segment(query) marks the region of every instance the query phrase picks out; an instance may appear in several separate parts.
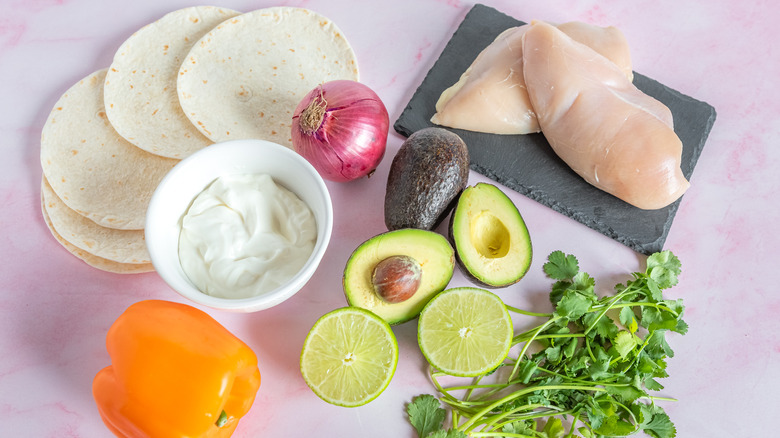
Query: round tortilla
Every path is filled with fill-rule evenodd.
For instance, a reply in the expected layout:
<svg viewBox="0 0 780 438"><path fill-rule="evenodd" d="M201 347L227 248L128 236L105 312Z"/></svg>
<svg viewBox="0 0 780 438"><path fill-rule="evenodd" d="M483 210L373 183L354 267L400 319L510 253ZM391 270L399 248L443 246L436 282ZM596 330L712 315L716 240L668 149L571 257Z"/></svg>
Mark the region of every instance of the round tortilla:
<svg viewBox="0 0 780 438"><path fill-rule="evenodd" d="M358 80L359 76L355 53L339 28L326 17L304 8L288 7L271 7L250 12L225 21L208 33L192 47L180 69L177 85L180 103L186 115L202 133L215 142L236 139L263 139L291 147L291 121L295 108L307 93L321 83L339 79Z"/></svg>
<svg viewBox="0 0 780 438"><path fill-rule="evenodd" d="M70 209L61 201L44 177L42 180L41 189L44 205L43 207L49 218L53 227L64 240L82 250L102 258L121 263L130 263L134 264L151 263L150 257L145 242L143 230L118 230L101 226Z"/></svg>
<svg viewBox="0 0 780 438"><path fill-rule="evenodd" d="M47 213L43 199L42 202L42 213L45 221L53 237L69 252L89 265L98 269L109 272L121 274L141 273L154 271L154 266L150 263L133 264L129 263L121 263L109 260L96 256L73 245L61 237L54 227Z"/></svg>
<svg viewBox="0 0 780 438"><path fill-rule="evenodd" d="M106 113L109 121L120 135L133 144L151 153L173 158L182 158L213 143L193 126L180 107L176 88L177 76L183 60L194 43L210 30L223 21L240 13L235 11L209 6L196 6L170 12L158 20L143 27L128 38L118 49L106 75L104 94Z"/></svg>
<svg viewBox="0 0 780 438"><path fill-rule="evenodd" d="M105 227L121 229L144 229L146 210L152 194L163 177L179 161L152 154L134 146L118 135L106 118L103 103L103 84L106 73L104 69L91 74L70 88L56 103L43 129L41 139L41 163L44 175L59 198L71 209Z"/></svg>

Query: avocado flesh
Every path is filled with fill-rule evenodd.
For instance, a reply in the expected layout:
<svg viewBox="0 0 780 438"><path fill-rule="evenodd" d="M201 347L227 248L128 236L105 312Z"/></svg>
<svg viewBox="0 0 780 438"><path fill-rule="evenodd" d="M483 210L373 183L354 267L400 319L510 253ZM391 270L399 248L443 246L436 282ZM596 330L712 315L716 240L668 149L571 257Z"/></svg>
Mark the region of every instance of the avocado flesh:
<svg viewBox="0 0 780 438"><path fill-rule="evenodd" d="M461 194L450 221L449 234L455 248L458 263L464 273L474 282L485 287L495 288L506 287L519 281L529 269L532 257L532 247L528 230L522 217L513 202L497 187L491 184L479 183L474 186L468 187Z"/></svg>
<svg viewBox="0 0 780 438"><path fill-rule="evenodd" d="M455 260L454 250L446 238L435 232L417 229L401 229L383 233L365 241L353 252L348 261L343 276L343 287L348 304L366 309L376 314L392 325L403 323L416 317L431 298L446 288L454 274ZM412 297L400 303L388 303L376 294L372 282L372 271L379 262L393 255L406 255L415 259L420 264L422 271L420 286Z"/></svg>

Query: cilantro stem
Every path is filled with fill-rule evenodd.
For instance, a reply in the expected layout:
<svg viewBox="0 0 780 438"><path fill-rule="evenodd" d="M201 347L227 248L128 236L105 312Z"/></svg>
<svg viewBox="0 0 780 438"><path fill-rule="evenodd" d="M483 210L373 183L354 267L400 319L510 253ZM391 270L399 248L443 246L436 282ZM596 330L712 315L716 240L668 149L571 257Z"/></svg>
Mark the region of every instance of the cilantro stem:
<svg viewBox="0 0 780 438"><path fill-rule="evenodd" d="M542 331L562 318L556 315L552 317L544 323L540 325L532 332L532 336L525 343L523 347L518 355L518 359L519 358L525 357L525 354L531 344L531 341L537 337ZM521 360L517 360L510 375L508 380L513 380L516 376L518 369ZM515 342L516 336L513 340L513 346Z"/></svg>
<svg viewBox="0 0 780 438"><path fill-rule="evenodd" d="M484 399L493 395L498 390L504 389L509 385L505 384L477 384L443 387L439 382L437 377L448 376L444 373L439 372L430 374L435 387L443 396L442 401L454 407L465 410L468 410L470 406L479 406L485 403ZM451 394L451 391L468 390L470 395L472 390L481 389L487 389L492 387L494 390L482 394L475 400L471 400L464 397L461 399Z"/></svg>
<svg viewBox="0 0 780 438"><path fill-rule="evenodd" d="M545 406L539 404L528 404L519 406L512 409L491 417L491 418L479 424L483 426L490 427L495 424L508 417L512 416L518 412L523 411L529 411L528 414L516 416L512 418L512 421L516 421L520 419L526 419L539 418L551 415L559 415L563 413L559 410L552 410L545 412L533 412L534 410Z"/></svg>
<svg viewBox="0 0 780 438"><path fill-rule="evenodd" d="M544 313L534 312L528 311L504 304L508 311L528 316L549 318L553 316L553 313Z"/></svg>
<svg viewBox="0 0 780 438"><path fill-rule="evenodd" d="M584 332L587 335L592 329L596 327L600 319L621 299L622 299L629 289L628 287L622 291L611 298L605 308L601 310L595 320L588 326ZM592 306L591 311L595 309Z"/></svg>
<svg viewBox="0 0 780 438"><path fill-rule="evenodd" d="M469 389L474 389L497 388L505 388L509 385L516 384L520 384L519 380L514 382L500 383L488 384L466 385L452 386L445 388L449 391Z"/></svg>
<svg viewBox="0 0 780 438"><path fill-rule="evenodd" d="M588 380L567 376L551 370L541 367L537 367L537 370L548 374L563 378L571 382L589 385L599 386L626 387L631 385L627 383L621 383L606 381L600 381Z"/></svg>
<svg viewBox="0 0 780 438"><path fill-rule="evenodd" d="M624 410L630 417L632 421L630 422L636 426L636 428L632 433L639 431L639 425L638 427L639 422L634 413L630 408L619 402L613 400L612 403L617 406L618 406Z"/></svg>
<svg viewBox="0 0 780 438"><path fill-rule="evenodd" d="M521 389L494 401L479 411L465 423L457 428L462 431L470 431L473 426L483 417L491 412L497 407L530 393L541 390L578 390L600 392L606 391L602 388L579 385L542 385Z"/></svg>
<svg viewBox="0 0 780 438"><path fill-rule="evenodd" d="M578 415L574 415L573 418L569 433L565 436L568 438L572 438L574 436L574 432L576 429L575 427L578 420Z"/></svg>
<svg viewBox="0 0 780 438"><path fill-rule="evenodd" d="M670 397L652 396L645 396L647 397L642 397L642 399L646 399L651 401L652 402L657 401L655 400L665 401L676 402L679 400L678 399Z"/></svg>
<svg viewBox="0 0 780 438"><path fill-rule="evenodd" d="M536 336L534 339L537 340L544 339L548 339L571 338L584 338L586 335L583 333L564 333L562 334L548 334Z"/></svg>
<svg viewBox="0 0 780 438"><path fill-rule="evenodd" d="M677 318L681 315L680 314L662 303L648 302L628 302L624 303L619 303L612 306L613 309L616 309L626 307L642 307L642 306L655 308L659 310L668 312Z"/></svg>
<svg viewBox="0 0 780 438"><path fill-rule="evenodd" d="M478 387L474 385L478 385L481 381L484 376L479 376L474 380L474 384L467 392L464 398L466 400L470 400L474 390Z"/></svg>
<svg viewBox="0 0 780 438"><path fill-rule="evenodd" d="M596 361L596 359L595 355L592 350L590 342L590 338L586 337L585 340L585 344L586 350L591 360Z"/></svg>
<svg viewBox="0 0 780 438"><path fill-rule="evenodd" d="M522 434L509 432L473 432L469 435L472 437L496 437L519 438L536 438L536 437L529 435Z"/></svg>

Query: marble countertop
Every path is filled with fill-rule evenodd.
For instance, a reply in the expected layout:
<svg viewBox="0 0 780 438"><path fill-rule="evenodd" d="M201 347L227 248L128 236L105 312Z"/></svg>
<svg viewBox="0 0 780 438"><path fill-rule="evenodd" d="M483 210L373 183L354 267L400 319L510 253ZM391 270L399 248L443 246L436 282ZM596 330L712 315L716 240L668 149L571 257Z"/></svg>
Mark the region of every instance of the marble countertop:
<svg viewBox="0 0 780 438"><path fill-rule="evenodd" d="M483 3L521 20L580 21L620 27L630 43L635 70L716 108L718 115L665 244L684 264L679 285L667 292L670 298L684 298L689 334L668 338L675 351L661 395L678 399L663 405L676 425L679 437L767 436L778 406L775 391L780 391L780 296L770 280L777 267L780 177L780 95L776 83L780 60L774 44L780 37L778 8L772 3L690 0L578 2L487 0ZM92 378L110 361L104 345L107 328L131 303L150 298L183 301L155 273L120 275L95 270L71 255L51 237L40 212L40 132L52 106L66 89L89 73L109 65L118 46L137 29L175 9L194 5L185 1L3 0L0 4L0 225L0 437L109 437L91 395ZM256 351L264 380L250 413L240 422L235 437L277 436L416 437L405 415L405 404L420 393L433 393L416 340L416 321L393 327L401 349L396 375L384 394L366 406L348 409L329 405L313 395L302 379L298 366L301 344L317 317L345 304L340 278L351 251L369 237L384 231L382 200L390 162L404 138L391 131L386 157L372 178L346 184L328 183L336 210L333 237L321 266L302 291L276 308L252 314L236 314L204 309ZM473 3L458 0L371 2L321 0L282 2L224 0L212 4L246 12L263 7L281 5L308 7L332 19L349 39L358 57L362 81L374 89L384 101L394 122ZM605 291L643 267L646 257L520 194L506 190L525 219L532 236L535 257L528 275L520 283L497 292L505 301L519 307L546 310L543 296L551 285L540 269L547 254L558 249L574 255ZM457 270L450 286L471 284ZM469 184L489 180L472 171Z"/></svg>

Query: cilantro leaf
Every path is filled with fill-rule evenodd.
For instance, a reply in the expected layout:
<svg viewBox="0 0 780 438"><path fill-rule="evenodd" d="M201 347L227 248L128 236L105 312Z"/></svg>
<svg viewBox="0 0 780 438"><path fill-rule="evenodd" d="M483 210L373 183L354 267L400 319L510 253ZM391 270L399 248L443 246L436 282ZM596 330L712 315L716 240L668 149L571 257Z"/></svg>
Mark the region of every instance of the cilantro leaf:
<svg viewBox="0 0 780 438"><path fill-rule="evenodd" d="M567 255L561 251L555 251L548 256L548 262L543 265L544 272L551 278L557 280L571 280L579 271L579 266L576 257L572 255Z"/></svg>
<svg viewBox="0 0 780 438"><path fill-rule="evenodd" d="M638 328L638 324L636 319L636 315L631 307L623 307L619 314L619 319L622 324L632 333L636 332Z"/></svg>
<svg viewBox="0 0 780 438"><path fill-rule="evenodd" d="M599 298L594 294L595 279L591 277L585 272L579 272L574 276L572 280L572 287L595 301Z"/></svg>
<svg viewBox="0 0 780 438"><path fill-rule="evenodd" d="M525 384L529 382L534 374L538 370L538 365L536 362L528 360L524 360L522 365L519 369L519 380Z"/></svg>
<svg viewBox="0 0 780 438"><path fill-rule="evenodd" d="M605 357L596 360L591 363L587 370L589 377L595 381L606 379L612 376L612 374L609 370L610 365L610 361L609 357Z"/></svg>
<svg viewBox="0 0 780 438"><path fill-rule="evenodd" d="M645 350L653 359L661 358L665 356L672 357L674 356L674 352L664 336L665 330L656 330L646 338L646 343L647 345Z"/></svg>
<svg viewBox="0 0 780 438"><path fill-rule="evenodd" d="M676 285L678 281L678 276L681 271L681 262L671 251L667 250L661 252L655 253L648 257L647 264L646 274L657 283L658 287L665 289Z"/></svg>
<svg viewBox="0 0 780 438"><path fill-rule="evenodd" d="M543 436L547 438L563 438L566 432L561 419L557 418L551 418L547 420L547 421L543 430Z"/></svg>
<svg viewBox="0 0 780 438"><path fill-rule="evenodd" d="M659 438L672 438L676 436L676 429L667 414L660 407L652 405L641 405L641 412L643 420L639 428L652 437Z"/></svg>
<svg viewBox="0 0 780 438"><path fill-rule="evenodd" d="M647 389L653 391L659 391L664 389L664 386L658 382L654 379L648 377L648 378L644 380L644 384Z"/></svg>
<svg viewBox="0 0 780 438"><path fill-rule="evenodd" d="M560 316L569 320L575 320L583 316L590 308L593 302L591 298L573 290L568 290L557 304L555 312Z"/></svg>
<svg viewBox="0 0 780 438"><path fill-rule="evenodd" d="M502 427L501 431L505 433L509 433L513 434L522 435L534 436L536 433L536 423L532 420L519 420L507 424Z"/></svg>
<svg viewBox="0 0 780 438"><path fill-rule="evenodd" d="M641 397L645 395L645 392L635 387L630 385L626 386L614 386L610 385L605 387L606 391L610 394L614 396L618 397L624 402L632 403Z"/></svg>
<svg viewBox="0 0 780 438"><path fill-rule="evenodd" d="M674 315L667 311L662 311L654 307L644 306L643 305L641 313L641 325L651 331L667 329L675 329L678 324L677 318Z"/></svg>
<svg viewBox="0 0 780 438"><path fill-rule="evenodd" d="M590 428L597 429L601 427L601 426L610 414L604 408L597 400L593 400L588 403L586 414Z"/></svg>
<svg viewBox="0 0 780 438"><path fill-rule="evenodd" d="M554 364L559 362L562 358L562 352L560 346L553 346L545 348L545 352L547 363L552 363Z"/></svg>
<svg viewBox="0 0 780 438"><path fill-rule="evenodd" d="M625 359L637 346L637 341L635 336L631 333L622 329L613 340L613 346L621 358Z"/></svg>
<svg viewBox="0 0 780 438"><path fill-rule="evenodd" d="M677 322L677 324L673 330L672 328L672 331L676 332L683 335L687 333L688 329L688 325L684 320L680 319Z"/></svg>
<svg viewBox="0 0 780 438"><path fill-rule="evenodd" d="M595 430L597 434L608 436L626 436L632 434L636 431L636 427L629 422L621 419L618 416L614 415L607 418L601 426L601 427Z"/></svg>
<svg viewBox="0 0 780 438"><path fill-rule="evenodd" d="M417 431L420 438L427 438L432 432L441 430L442 424L446 415L446 411L440 407L440 401L430 394L425 394L413 398L411 403L407 405L407 413L411 424Z"/></svg>
<svg viewBox="0 0 780 438"><path fill-rule="evenodd" d="M612 319L605 315L600 318L598 313L588 313L581 318L586 327L591 328L592 332L604 339L611 339L615 337L619 331L618 327Z"/></svg>
<svg viewBox="0 0 780 438"><path fill-rule="evenodd" d="M576 340L572 340L567 343L564 346L562 350L563 355L567 358L571 358L575 355L578 345L578 344Z"/></svg>
<svg viewBox="0 0 780 438"><path fill-rule="evenodd" d="M440 429L425 437L428 438L469 438L464 432L456 430L446 430Z"/></svg>
<svg viewBox="0 0 780 438"><path fill-rule="evenodd" d="M662 289L659 284L655 279L649 277L644 279L645 285L644 285L649 293L650 294L646 294L651 300L657 302L663 300L663 293Z"/></svg>
<svg viewBox="0 0 780 438"><path fill-rule="evenodd" d="M571 286L571 282L567 281L557 281L552 287L549 298L550 298L550 302L554 305L557 305L560 300L564 294L569 288Z"/></svg>

